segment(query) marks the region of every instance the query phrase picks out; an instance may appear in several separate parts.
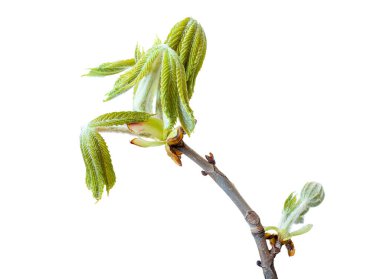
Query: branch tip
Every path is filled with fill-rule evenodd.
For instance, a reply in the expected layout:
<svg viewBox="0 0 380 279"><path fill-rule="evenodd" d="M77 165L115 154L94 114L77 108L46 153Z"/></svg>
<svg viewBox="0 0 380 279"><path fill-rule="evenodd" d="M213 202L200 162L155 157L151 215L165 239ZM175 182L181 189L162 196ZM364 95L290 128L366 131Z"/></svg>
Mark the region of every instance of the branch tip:
<svg viewBox="0 0 380 279"><path fill-rule="evenodd" d="M261 259L255 263L262 268L265 279L278 279L274 266L275 251L271 252L268 248L267 241L265 237L265 231L263 226L257 213L253 211L237 190L233 183L215 166L215 160L212 153L203 157L198 154L183 142L183 146L174 146L186 156L202 168L202 175L209 175L217 184L224 191L237 207L243 215L250 228L251 233L255 240L258 250Z"/></svg>

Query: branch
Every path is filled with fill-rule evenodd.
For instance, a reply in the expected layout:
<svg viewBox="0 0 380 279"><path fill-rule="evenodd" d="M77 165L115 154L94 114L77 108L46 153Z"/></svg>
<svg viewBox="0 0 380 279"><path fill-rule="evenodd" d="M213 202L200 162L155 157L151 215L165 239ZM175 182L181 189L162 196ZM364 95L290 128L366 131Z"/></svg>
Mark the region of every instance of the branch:
<svg viewBox="0 0 380 279"><path fill-rule="evenodd" d="M274 266L274 258L281 248L281 244L277 243L270 251L268 248L265 236L265 231L260 221L258 214L250 208L250 207L235 187L233 183L215 166L215 161L213 156L210 152L210 156L206 156L207 161L188 146L183 141L173 147L185 155L202 168L202 175L209 175L228 196L234 203L243 215L247 223L249 224L251 232L255 240L259 253L261 261L256 262L263 270L265 279L278 279Z"/></svg>

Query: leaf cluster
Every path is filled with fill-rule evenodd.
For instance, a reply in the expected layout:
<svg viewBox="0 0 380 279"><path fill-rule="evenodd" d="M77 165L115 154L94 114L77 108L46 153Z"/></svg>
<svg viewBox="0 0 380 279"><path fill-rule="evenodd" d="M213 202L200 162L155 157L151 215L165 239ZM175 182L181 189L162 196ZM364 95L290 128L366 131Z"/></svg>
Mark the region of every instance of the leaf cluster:
<svg viewBox="0 0 380 279"><path fill-rule="evenodd" d="M82 153L86 168L86 184L98 201L102 197L104 185L108 193L113 186L116 179L107 145L99 132L106 129L111 130L120 125L124 126L126 132L139 136L130 142L141 147L164 145L168 155L178 164L180 164L179 154L171 150L168 140L178 134L174 128L178 120L185 133L189 136L194 130L196 122L190 104L190 100L193 94L196 78L203 64L207 47L207 40L202 26L195 20L191 18L186 18L173 26L164 43L157 38L151 47L146 51L137 44L135 49L133 58L104 63L96 67L90 69L86 76L96 76L96 77L120 74L113 87L105 96L104 101L109 101L133 88L133 112L116 112L104 114L91 121L82 131L80 139Z"/></svg>
<svg viewBox="0 0 380 279"><path fill-rule="evenodd" d="M187 84L189 95L189 99L191 98L194 91L195 83L196 78L203 64L207 48L207 41L205 33L201 25L195 20L188 17L176 24L170 32L165 42L168 46L178 53L181 62L184 66L186 73Z"/></svg>
<svg viewBox="0 0 380 279"><path fill-rule="evenodd" d="M311 230L313 224L308 224L294 231L291 231L293 224L300 224L304 223L304 219L306 214L311 207L315 207L321 204L324 199L325 194L322 185L318 183L314 182L307 182L304 186L299 197L295 193L291 193L285 201L284 206L282 212L282 216L280 224L278 227L272 226L266 227L266 230L273 230L277 232L279 236L280 240L285 241L291 238L291 237L303 234Z"/></svg>
<svg viewBox="0 0 380 279"><path fill-rule="evenodd" d="M86 169L86 183L89 190L91 190L95 199L100 200L102 196L105 187L108 194L110 190L114 186L116 179L109 151L106 143L103 138L97 130L97 128L102 127L128 124L136 122L147 121L151 116L150 114L143 112L115 112L109 113L100 116L91 121L86 127L82 128L80 136L80 146Z"/></svg>

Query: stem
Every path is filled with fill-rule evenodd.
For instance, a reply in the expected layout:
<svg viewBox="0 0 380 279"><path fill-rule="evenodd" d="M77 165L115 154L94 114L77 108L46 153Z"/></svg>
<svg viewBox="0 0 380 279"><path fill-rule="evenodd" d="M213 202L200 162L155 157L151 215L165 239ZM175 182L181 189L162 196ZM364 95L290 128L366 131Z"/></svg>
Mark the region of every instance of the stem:
<svg viewBox="0 0 380 279"><path fill-rule="evenodd" d="M249 225L258 249L261 261L256 263L261 267L262 267L265 279L278 279L274 266L274 259L279 250L278 248L269 250L265 238L265 231L256 212L252 210L248 204L240 194L232 182L216 167L212 157L206 157L207 161L183 142L171 147L176 149L185 155L203 169L203 175L209 175L228 196L234 203L243 215Z"/></svg>

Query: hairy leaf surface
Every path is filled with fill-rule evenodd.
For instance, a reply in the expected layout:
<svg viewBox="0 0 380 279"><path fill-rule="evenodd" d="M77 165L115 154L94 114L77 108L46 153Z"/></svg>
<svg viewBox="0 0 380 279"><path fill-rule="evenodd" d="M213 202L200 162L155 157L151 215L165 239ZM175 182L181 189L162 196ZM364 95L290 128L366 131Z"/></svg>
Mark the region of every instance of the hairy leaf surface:
<svg viewBox="0 0 380 279"><path fill-rule="evenodd" d="M108 113L101 115L90 122L89 125L91 127L111 126L142 122L147 120L153 115L145 112L126 111L122 111L120 112L114 112Z"/></svg>
<svg viewBox="0 0 380 279"><path fill-rule="evenodd" d="M186 81L188 93L188 97L190 100L194 91L196 78L203 64L207 48L207 41L206 36L202 27L197 21L191 18L185 18L185 19L177 23L171 30L167 38L165 43L175 51L176 51L180 58L180 60L184 67L186 74Z"/></svg>
<svg viewBox="0 0 380 279"><path fill-rule="evenodd" d="M108 149L107 144L98 132L96 132L94 128L87 127L82 130L80 137L80 145L84 162L86 167L86 182L87 186L92 192L95 199L100 200L102 196L104 189L104 185L108 193L113 186L114 186L116 179L112 164L111 158Z"/></svg>
<svg viewBox="0 0 380 279"><path fill-rule="evenodd" d="M135 64L136 59L126 59L128 60L123 60L112 62L107 62L102 64L95 68L91 68L88 74L83 75L85 76L97 76L95 77L106 76L116 74L121 72L131 67Z"/></svg>
<svg viewBox="0 0 380 279"><path fill-rule="evenodd" d="M105 95L104 102L112 99L127 91L134 86L151 71L155 61L159 54L159 46L154 46L145 53L144 54L140 53L136 55L142 55L135 65L128 70L125 74L121 75L117 81L115 82L114 87L110 92Z"/></svg>

